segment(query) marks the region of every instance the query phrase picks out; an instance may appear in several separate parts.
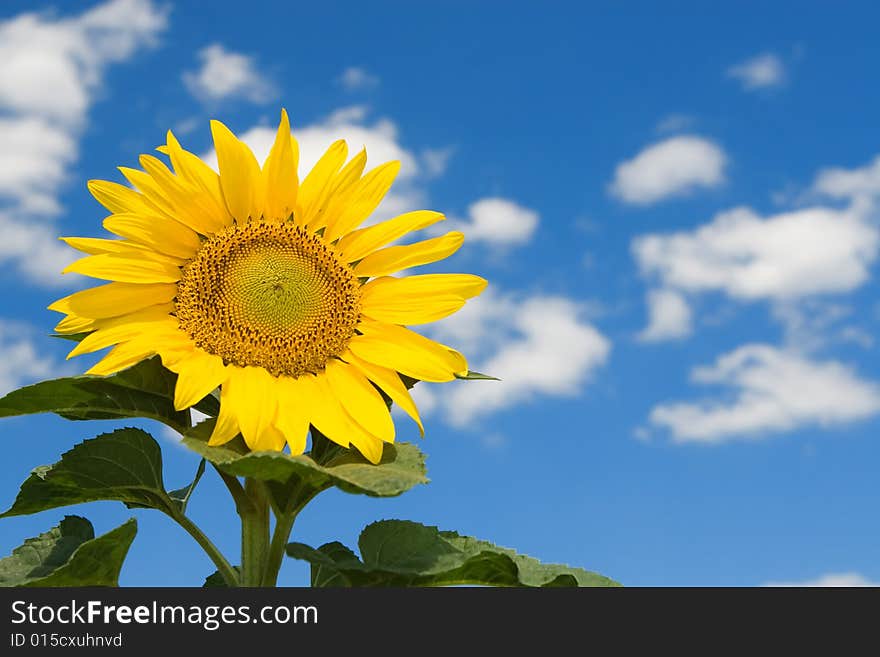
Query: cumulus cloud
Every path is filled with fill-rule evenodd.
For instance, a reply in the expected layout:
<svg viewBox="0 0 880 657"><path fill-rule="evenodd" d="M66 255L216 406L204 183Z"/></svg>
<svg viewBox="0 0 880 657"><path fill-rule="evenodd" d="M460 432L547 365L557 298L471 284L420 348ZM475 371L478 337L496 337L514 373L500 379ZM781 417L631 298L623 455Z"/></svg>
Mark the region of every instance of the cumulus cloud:
<svg viewBox="0 0 880 657"><path fill-rule="evenodd" d="M770 587L875 587L880 586L880 584L869 579L860 573L854 572L841 572L839 573L829 573L821 575L815 578L801 581L781 582L783 581L773 581L764 583L763 586Z"/></svg>
<svg viewBox="0 0 880 657"><path fill-rule="evenodd" d="M692 402L669 402L653 407L650 416L651 425L668 429L675 442L720 443L739 439L756 438L809 426L827 427L866 419L880 413L880 385L860 378L851 367L833 360L818 361L798 353L763 344L747 344L718 358L712 366L694 368L691 379L699 385L719 385L727 388L729 395Z"/></svg>
<svg viewBox="0 0 880 657"><path fill-rule="evenodd" d="M762 53L729 68L727 72L728 76L739 80L744 90L751 91L781 86L784 82L786 77L785 66L780 57L772 53Z"/></svg>
<svg viewBox="0 0 880 657"><path fill-rule="evenodd" d="M724 173L727 157L721 147L708 139L693 135L683 135L669 138L646 147L632 159L622 162L617 166L614 179L610 186L610 192L622 202L637 205L648 205L672 197L687 195L697 189L716 187L724 181Z"/></svg>
<svg viewBox="0 0 880 657"><path fill-rule="evenodd" d="M53 358L43 355L34 343L34 331L28 326L18 322L0 319L0 396L20 386L51 377L64 375L62 369Z"/></svg>
<svg viewBox="0 0 880 657"><path fill-rule="evenodd" d="M463 220L454 220L441 227L445 231L451 229L463 231L468 243L481 242L500 247L521 245L529 242L538 227L540 218L537 212L504 198L493 197L481 199L468 206L468 218Z"/></svg>
<svg viewBox="0 0 880 657"><path fill-rule="evenodd" d="M441 412L444 420L456 426L462 426L508 407L529 401L540 396L574 397L589 383L595 370L606 362L611 350L611 342L584 317L584 308L571 299L559 296L533 296L520 299L488 293L468 303L464 309L430 329L432 337L449 342L466 351L472 358L472 368L499 377L501 382L463 382L434 387L419 384L415 389L416 400L424 412Z"/></svg>
<svg viewBox="0 0 880 657"><path fill-rule="evenodd" d="M87 114L108 65L127 60L140 49L154 45L167 22L166 12L149 0L109 0L75 16L60 19L48 14L25 13L0 22L0 139L4 147L0 160L0 207L8 210L0 216L0 223L5 239L0 248L0 261L16 261L25 273L33 277L41 260L47 259L53 273L67 264L46 219L61 212L58 195L70 167L78 158L78 138L87 118ZM39 273L36 282L46 282L45 274Z"/></svg>
<svg viewBox="0 0 880 657"><path fill-rule="evenodd" d="M347 67L338 78L338 82L348 91L355 91L371 89L379 85L379 78L361 67Z"/></svg>
<svg viewBox="0 0 880 657"><path fill-rule="evenodd" d="M649 322L647 327L640 332L639 339L645 342L653 342L686 337L692 333L692 312L686 300L682 294L673 290L662 289L650 291L647 296L649 315Z"/></svg>
<svg viewBox="0 0 880 657"><path fill-rule="evenodd" d="M691 292L719 291L738 299L789 299L816 294L845 292L856 288L868 280L870 267L877 257L880 233L861 213L850 209L839 210L820 207L809 208L762 217L749 208L740 207L720 213L709 223L692 230L669 234L650 234L636 238L631 248L643 274L655 277L667 288Z"/></svg>
<svg viewBox="0 0 880 657"><path fill-rule="evenodd" d="M876 156L873 161L861 167L850 169L838 167L825 168L818 173L812 186L812 192L833 198L844 199L849 199L856 202L867 202L880 196L880 156Z"/></svg>
<svg viewBox="0 0 880 657"><path fill-rule="evenodd" d="M254 103L266 103L278 96L275 86L267 77L260 73L253 57L227 50L220 43L214 43L200 50L197 55L200 62L200 69L183 73L183 80L190 93L201 100L211 102L234 98L242 98Z"/></svg>

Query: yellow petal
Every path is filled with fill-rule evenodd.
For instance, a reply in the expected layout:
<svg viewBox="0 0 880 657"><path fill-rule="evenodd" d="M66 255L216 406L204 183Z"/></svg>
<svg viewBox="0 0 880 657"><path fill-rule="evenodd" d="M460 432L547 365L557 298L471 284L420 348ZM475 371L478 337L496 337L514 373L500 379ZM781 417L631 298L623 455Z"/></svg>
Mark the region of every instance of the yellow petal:
<svg viewBox="0 0 880 657"><path fill-rule="evenodd" d="M202 160L197 156L183 149L172 133L168 131L166 149L176 173L203 191L193 200L204 213L202 218L205 223L205 228L212 234L232 222L232 218L224 201L219 176Z"/></svg>
<svg viewBox="0 0 880 657"><path fill-rule="evenodd" d="M242 142L221 122L212 119L211 126L220 172L220 184L227 207L236 221L243 223L250 217L257 218L261 217L265 194L262 185L260 166L250 149Z"/></svg>
<svg viewBox="0 0 880 657"><path fill-rule="evenodd" d="M73 263L64 269L63 273L73 272L96 278L120 282L137 283L174 283L180 279L181 271L179 267L173 264L153 260L141 259L136 259L130 256L113 254L100 254L83 258Z"/></svg>
<svg viewBox="0 0 880 657"><path fill-rule="evenodd" d="M133 189L114 182L99 180L90 180L87 185L90 192L99 202L112 212L144 212L150 209L142 194Z"/></svg>
<svg viewBox="0 0 880 657"><path fill-rule="evenodd" d="M385 392L388 397L411 417L418 424L422 437L425 431L416 406L409 392L396 371L360 359L349 350L343 355L343 359L356 367L370 380Z"/></svg>
<svg viewBox="0 0 880 657"><path fill-rule="evenodd" d="M171 284L148 284L110 283L101 286L83 290L58 300L48 307L51 310L64 313L71 313L90 318L102 318L113 317L133 312L150 306L169 302L176 296L177 285Z"/></svg>
<svg viewBox="0 0 880 657"><path fill-rule="evenodd" d="M375 437L364 434L354 434L351 443L368 461L374 464L378 464L381 460L384 447L382 441Z"/></svg>
<svg viewBox="0 0 880 657"><path fill-rule="evenodd" d="M110 253L176 264L181 264L186 260L165 254L156 252L148 247L125 240L114 239L94 238L61 237L59 239L77 250L93 255L97 255Z"/></svg>
<svg viewBox="0 0 880 657"><path fill-rule="evenodd" d="M298 379L301 383L301 394L311 413L311 423L328 439L344 447L355 445L371 462L376 463L381 459L382 441L377 437L371 435L348 414L334 395L325 374L317 376L306 375Z"/></svg>
<svg viewBox="0 0 880 657"><path fill-rule="evenodd" d="M295 215L297 222L303 225L315 223L320 223L320 210L325 200L335 176L345 161L348 150L344 140L335 141L306 176L300 185L297 201L298 210Z"/></svg>
<svg viewBox="0 0 880 657"><path fill-rule="evenodd" d="M383 276L404 269L434 262L450 256L460 248L465 237L461 232L452 231L443 236L422 241L407 245L386 247L365 257L353 268L356 275L362 277L374 277Z"/></svg>
<svg viewBox="0 0 880 657"><path fill-rule="evenodd" d="M367 158L365 148L348 162L338 174L334 176L327 189L324 203L308 225L310 229L316 230L327 225L332 225L347 206L356 188L366 163Z"/></svg>
<svg viewBox="0 0 880 657"><path fill-rule="evenodd" d="M218 387L227 378L226 367L220 357L212 355L200 349L194 349L190 355L175 362L168 368L178 374L174 396L174 406L177 411L193 406Z"/></svg>
<svg viewBox="0 0 880 657"><path fill-rule="evenodd" d="M422 210L403 214L378 224L359 229L341 237L337 244L337 248L348 263L355 262L379 248L403 236L412 231L419 230L445 219L442 213L432 211Z"/></svg>
<svg viewBox="0 0 880 657"><path fill-rule="evenodd" d="M382 301L374 300L368 301L362 300L362 315L371 319L393 324L408 325L418 325L437 321L454 313L464 306L465 299L455 295L442 294L427 296L421 299L411 298L390 299Z"/></svg>
<svg viewBox="0 0 880 657"><path fill-rule="evenodd" d="M387 301L398 297L421 298L434 294L450 294L469 299L479 295L487 286L487 280L476 275L466 274L427 274L408 276L399 278L388 276L378 278L370 281L362 287L362 299L368 299L378 301Z"/></svg>
<svg viewBox="0 0 880 657"><path fill-rule="evenodd" d="M134 365L148 358L156 353L156 345L153 339L137 339L115 346L112 350L90 369L85 374L100 376L108 376Z"/></svg>
<svg viewBox="0 0 880 657"><path fill-rule="evenodd" d="M143 197L148 208L153 208L152 211L147 209L141 211L150 214L158 213L174 220L177 213L175 205L154 178L146 172L128 167L117 167L126 179L139 190L143 193Z"/></svg>
<svg viewBox="0 0 880 657"><path fill-rule="evenodd" d="M286 376L278 377L277 384L278 406L275 424L284 436L290 449L292 455L302 454L306 448L306 441L309 428L311 412L307 402L309 398L308 391L303 389L309 385L307 378L314 379L310 374L306 377L294 378Z"/></svg>
<svg viewBox="0 0 880 657"><path fill-rule="evenodd" d="M113 233L149 247L163 253L185 259L192 257L201 246L201 242L196 232L179 222L159 216L150 216L142 214L114 214L104 220L103 224L104 228Z"/></svg>
<svg viewBox="0 0 880 657"><path fill-rule="evenodd" d="M424 337L403 327L390 324L362 321L357 328L364 333L351 338L349 349L357 356L369 362L389 368L416 379L433 382L444 382L454 379L456 373L463 373L467 371L466 359L458 352L447 346Z"/></svg>
<svg viewBox="0 0 880 657"><path fill-rule="evenodd" d="M106 320L96 320L98 328L83 339L76 346L68 355L68 359L81 354L94 352L109 346L137 338L159 331L177 329L177 319L168 315L169 310L167 306L156 306L118 318L114 318Z"/></svg>
<svg viewBox="0 0 880 657"><path fill-rule="evenodd" d="M388 407L376 389L363 374L353 366L332 358L327 364L325 372L331 389L348 414L353 418L372 435L386 442L394 442L395 428Z"/></svg>
<svg viewBox="0 0 880 657"><path fill-rule="evenodd" d="M362 312L365 316L388 323L413 325L436 321L456 312L464 305L466 299L477 295L485 288L487 281L477 276L461 274L433 274L401 278L383 277L373 280L363 286L361 296Z"/></svg>
<svg viewBox="0 0 880 657"><path fill-rule="evenodd" d="M289 215L295 211L298 188L297 162L294 158L289 121L286 111L282 109L280 121L275 141L262 169L263 183L266 190L266 216L271 219L285 220Z"/></svg>
<svg viewBox="0 0 880 657"><path fill-rule="evenodd" d="M233 439L239 432L239 425L237 412L230 400L236 398L235 388L238 383L233 376L229 376L227 380L221 384L220 408L212 434L208 442L209 446L223 445ZM231 374L233 370L241 368L228 367L227 373Z"/></svg>
<svg viewBox="0 0 880 657"><path fill-rule="evenodd" d="M376 208L385 196L390 188L400 169L400 161L392 161L377 167L371 171L358 182L357 187L353 192L343 212L329 224L325 239L330 242L358 227Z"/></svg>
<svg viewBox="0 0 880 657"><path fill-rule="evenodd" d="M60 334L74 334L94 330L94 319L82 317L78 315L68 315L55 326L54 331Z"/></svg>
<svg viewBox="0 0 880 657"><path fill-rule="evenodd" d="M230 366L228 378L221 393L221 409L224 404L229 405L231 410L236 416L239 429L248 447L252 450L272 449L271 445L274 435L266 430L274 425L277 406L277 400L274 388L274 379L267 371L260 367L244 367Z"/></svg>
<svg viewBox="0 0 880 657"><path fill-rule="evenodd" d="M180 176L176 176L158 159L150 155L142 155L139 161L152 180L156 188L169 203L168 210L173 219L203 235L210 235L224 225L225 217L217 217L215 207L208 195L199 185Z"/></svg>

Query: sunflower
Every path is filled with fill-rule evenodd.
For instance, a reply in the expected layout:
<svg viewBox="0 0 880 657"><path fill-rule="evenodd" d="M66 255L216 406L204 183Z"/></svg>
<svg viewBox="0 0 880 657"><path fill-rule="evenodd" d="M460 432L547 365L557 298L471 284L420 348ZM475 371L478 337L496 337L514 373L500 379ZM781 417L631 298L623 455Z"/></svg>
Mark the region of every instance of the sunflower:
<svg viewBox="0 0 880 657"><path fill-rule="evenodd" d="M106 181L89 181L89 190L112 214L103 221L104 228L122 239L61 238L86 255L63 270L111 282L64 297L48 307L67 316L55 327L59 333L87 333L67 358L113 347L87 374L107 376L155 355L177 376L173 402L178 411L190 407L219 388L220 408L209 444L220 445L240 434L250 449L304 453L310 425L341 446L354 447L373 463L380 461L384 443L395 440L395 426L383 393L425 430L401 374L420 381L446 382L468 372L463 354L404 327L432 322L452 314L484 289L486 280L468 274L435 274L394 277L392 273L444 259L460 249L464 237L459 231L403 245L388 245L405 235L445 219L441 213L423 210L406 213L375 225L360 227L387 193L400 167L399 161L385 163L365 173L365 149L346 162L349 150L343 139L333 143L302 181L298 181L298 146L283 110L275 141L262 167L248 147L219 121L210 122L220 175L192 153L183 149L170 131L159 152L169 157L172 169L152 155L140 156L141 170L119 167L133 187Z"/></svg>

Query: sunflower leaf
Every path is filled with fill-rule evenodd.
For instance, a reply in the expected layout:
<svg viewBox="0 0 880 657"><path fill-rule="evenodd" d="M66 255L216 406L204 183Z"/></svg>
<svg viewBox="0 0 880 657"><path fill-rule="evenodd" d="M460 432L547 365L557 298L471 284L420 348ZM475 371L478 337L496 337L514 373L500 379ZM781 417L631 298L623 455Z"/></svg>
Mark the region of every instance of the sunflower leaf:
<svg viewBox="0 0 880 657"><path fill-rule="evenodd" d="M308 454L292 456L286 453L265 451L244 453L226 446L213 447L206 444L216 421L212 418L202 422L184 435L183 443L228 474L253 478L266 481L278 506L283 508L294 502L293 498L304 499L334 485L345 492L380 497L396 496L421 483L427 483L424 456L414 445L408 443L386 444L381 462L375 466L350 450L345 450L320 464Z"/></svg>
<svg viewBox="0 0 880 657"><path fill-rule="evenodd" d="M0 417L4 417L47 412L53 412L67 419L82 420L142 417L158 420L180 432L185 431L189 425L189 411L175 411L173 404L176 376L161 365L160 359L154 357L109 377L78 376L50 380L24 387L11 392L0 400Z"/></svg>
<svg viewBox="0 0 880 657"><path fill-rule="evenodd" d="M135 507L153 508L169 512L175 504L165 491L162 479L162 459L159 444L147 433L137 428L124 428L83 441L61 456L61 460L53 465L36 468L22 485L14 503L1 517L31 514L49 509L85 502L101 500L117 500Z"/></svg>
<svg viewBox="0 0 880 657"><path fill-rule="evenodd" d="M118 577L124 560L137 531L136 520L132 518L119 527L95 539L93 527L87 519L76 516L66 516L59 525L36 537L28 539L9 556L0 560L0 587L24 586L35 587L79 586L118 586Z"/></svg>
<svg viewBox="0 0 880 657"><path fill-rule="evenodd" d="M491 543L410 521L384 520L366 526L359 538L360 559L349 549L337 542L326 544L316 549L300 543L292 543L287 546L288 556L310 562L312 586L337 587L353 586L382 587L417 587L421 586L470 585L518 587L597 586L620 586L611 579L582 569L554 564L543 564L537 560Z"/></svg>

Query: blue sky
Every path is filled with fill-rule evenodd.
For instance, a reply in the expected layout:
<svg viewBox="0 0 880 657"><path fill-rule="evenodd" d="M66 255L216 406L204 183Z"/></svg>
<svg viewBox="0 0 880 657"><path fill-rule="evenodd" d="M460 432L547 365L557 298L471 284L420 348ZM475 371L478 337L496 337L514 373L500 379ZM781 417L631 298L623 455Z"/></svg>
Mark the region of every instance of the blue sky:
<svg viewBox="0 0 880 657"><path fill-rule="evenodd" d="M297 521L294 538L316 545L335 538L352 545L361 527L376 518L408 518L478 536L550 561L590 568L631 585L734 585L880 582L877 463L880 458L880 361L877 357L880 172L877 10L867 3L776 5L737 3L601 3L522 7L484 3L246 3L164 3L145 0L45 3L7 1L0 12L0 282L0 389L85 370L87 359L64 362L65 346L47 336L57 319L45 306L89 281L58 274L73 255L55 239L59 234L97 236L105 213L85 189L88 178L122 179L116 170L162 142L168 127L196 154L210 153L208 119L219 118L263 153L281 107L287 108L308 160L339 136L367 149L372 163L401 158L403 174L378 218L424 207L441 210L468 236L464 249L434 270L478 272L491 281L486 294L429 332L463 349L474 368L503 377L503 383L475 382L416 387L429 432L423 443L432 483L391 501L324 493ZM198 585L213 567L186 535L160 515L99 502L76 508L104 532L134 513L141 527L120 581L127 585ZM70 423L50 415L1 422L0 499L8 506L31 467L54 462L71 444L122 424ZM205 477L190 508L207 533L234 556L238 541L226 492L213 475ZM168 486L186 482L198 463L165 429L142 422L162 441ZM0 552L58 522L65 509L1 522ZM306 584L307 567L290 561L281 575L284 585ZM400 438L416 440L414 424L398 419Z"/></svg>

